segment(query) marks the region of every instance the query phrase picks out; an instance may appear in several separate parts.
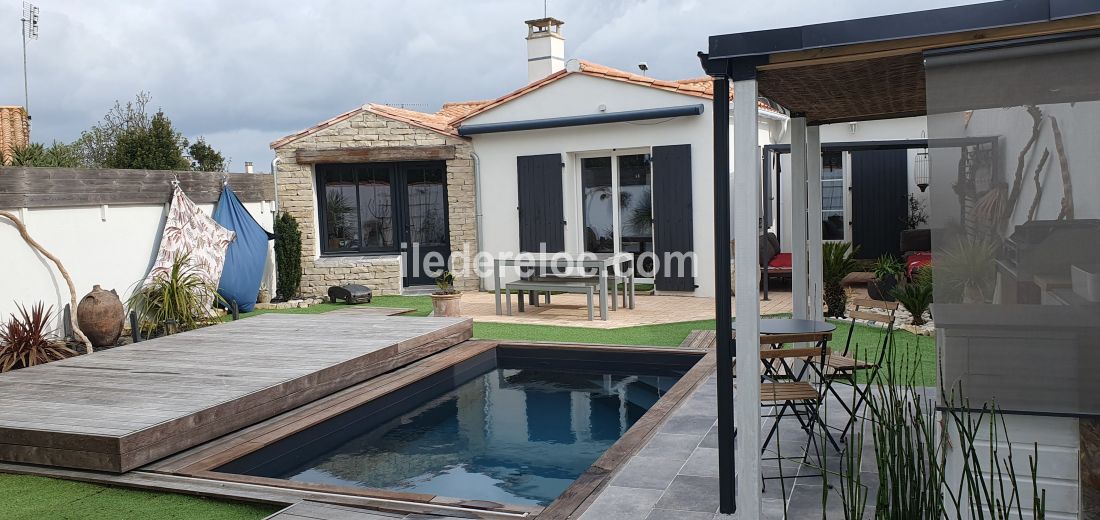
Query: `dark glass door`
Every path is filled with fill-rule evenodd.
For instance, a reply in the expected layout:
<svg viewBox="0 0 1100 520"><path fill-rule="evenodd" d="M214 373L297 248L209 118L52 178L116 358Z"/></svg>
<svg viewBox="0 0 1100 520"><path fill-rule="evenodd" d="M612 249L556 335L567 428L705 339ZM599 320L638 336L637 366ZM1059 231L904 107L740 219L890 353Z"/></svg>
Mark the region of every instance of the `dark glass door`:
<svg viewBox="0 0 1100 520"><path fill-rule="evenodd" d="M445 176L445 167L443 163L400 163L398 178L402 185L400 201L403 226L402 238L404 259L404 285L430 285L441 270L448 269L447 262L450 252L447 212L447 198Z"/></svg>

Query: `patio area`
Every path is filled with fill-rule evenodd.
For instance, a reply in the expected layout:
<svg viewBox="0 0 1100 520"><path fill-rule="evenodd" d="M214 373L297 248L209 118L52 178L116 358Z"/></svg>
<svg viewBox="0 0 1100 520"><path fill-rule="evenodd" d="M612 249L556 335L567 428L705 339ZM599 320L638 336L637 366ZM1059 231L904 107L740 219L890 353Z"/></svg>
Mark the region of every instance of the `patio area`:
<svg viewBox="0 0 1100 520"><path fill-rule="evenodd" d="M714 298L675 296L636 295L634 310L621 307L621 295L618 310L610 311L608 321L588 320L585 296L580 294L557 294L552 296L551 305L525 306L525 312L518 312L514 305L512 316L496 314L495 300L492 292L471 292L462 294L462 315L473 318L475 322L521 324L530 324L610 329L713 319L715 306ZM789 314L793 308L790 291L773 291L769 295L769 300L760 302L760 315Z"/></svg>

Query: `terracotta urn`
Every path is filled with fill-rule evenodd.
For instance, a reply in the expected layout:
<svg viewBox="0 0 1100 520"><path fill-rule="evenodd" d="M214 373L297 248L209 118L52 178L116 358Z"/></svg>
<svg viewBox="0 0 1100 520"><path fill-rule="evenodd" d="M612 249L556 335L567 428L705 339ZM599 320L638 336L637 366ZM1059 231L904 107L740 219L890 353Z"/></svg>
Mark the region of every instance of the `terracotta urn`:
<svg viewBox="0 0 1100 520"><path fill-rule="evenodd" d="M116 292L103 290L100 285L95 285L92 291L82 298L77 308L77 320L82 332L88 337L94 347L115 346L122 331L125 317L125 309Z"/></svg>
<svg viewBox="0 0 1100 520"><path fill-rule="evenodd" d="M431 295L433 306L433 316L440 317L457 317L461 316L460 305L461 297L460 293L441 294L437 293Z"/></svg>

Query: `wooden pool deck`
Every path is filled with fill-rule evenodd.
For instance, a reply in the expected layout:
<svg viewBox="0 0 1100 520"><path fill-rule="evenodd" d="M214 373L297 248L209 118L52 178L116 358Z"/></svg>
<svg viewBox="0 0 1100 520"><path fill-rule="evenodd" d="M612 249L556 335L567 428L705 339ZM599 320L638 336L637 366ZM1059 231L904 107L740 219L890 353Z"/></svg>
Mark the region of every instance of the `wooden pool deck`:
<svg viewBox="0 0 1100 520"><path fill-rule="evenodd" d="M472 321L467 318L394 318L350 312L338 312L316 315L267 314L0 375L0 461L122 473L282 413L465 341L472 336Z"/></svg>

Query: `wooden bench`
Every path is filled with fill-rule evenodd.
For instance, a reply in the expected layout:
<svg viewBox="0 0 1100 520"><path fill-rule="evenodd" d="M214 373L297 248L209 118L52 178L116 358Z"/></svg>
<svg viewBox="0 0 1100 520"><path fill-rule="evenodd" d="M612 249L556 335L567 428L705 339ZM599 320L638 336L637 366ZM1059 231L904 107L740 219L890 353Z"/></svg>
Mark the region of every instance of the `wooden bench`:
<svg viewBox="0 0 1100 520"><path fill-rule="evenodd" d="M512 316L511 291L517 291L519 311L524 311L523 291L529 291L533 294L540 292L560 292L585 294L587 298L588 321L594 321L593 294L598 285L581 281L572 282L543 280L539 281L529 280L521 280L505 284L505 294L507 314ZM606 320L607 316L601 315L602 319Z"/></svg>
<svg viewBox="0 0 1100 520"><path fill-rule="evenodd" d="M623 282L622 303L623 308L632 308L628 302L628 296L632 300L634 292L634 287L630 285L631 277L623 275L611 275L606 278L610 290L611 306L612 311L617 310L618 294L618 284ZM572 283L583 283L593 285L597 290L599 287L599 277L594 275L535 275L523 280L527 282ZM537 306L537 295L533 291L530 295L530 304ZM545 301L549 305L551 298L551 292L546 290Z"/></svg>

